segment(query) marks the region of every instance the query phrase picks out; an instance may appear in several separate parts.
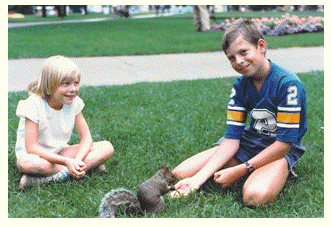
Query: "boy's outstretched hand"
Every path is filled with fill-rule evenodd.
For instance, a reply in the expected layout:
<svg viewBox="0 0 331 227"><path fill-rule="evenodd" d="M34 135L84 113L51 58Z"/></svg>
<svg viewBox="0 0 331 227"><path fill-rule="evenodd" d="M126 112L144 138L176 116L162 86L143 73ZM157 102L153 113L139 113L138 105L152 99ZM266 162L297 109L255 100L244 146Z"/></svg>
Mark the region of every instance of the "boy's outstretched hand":
<svg viewBox="0 0 331 227"><path fill-rule="evenodd" d="M199 187L195 181L195 179L191 177L192 178L187 178L180 181L175 185L176 190L171 192L170 195L171 198L175 198L184 197L188 195L192 192L196 191Z"/></svg>

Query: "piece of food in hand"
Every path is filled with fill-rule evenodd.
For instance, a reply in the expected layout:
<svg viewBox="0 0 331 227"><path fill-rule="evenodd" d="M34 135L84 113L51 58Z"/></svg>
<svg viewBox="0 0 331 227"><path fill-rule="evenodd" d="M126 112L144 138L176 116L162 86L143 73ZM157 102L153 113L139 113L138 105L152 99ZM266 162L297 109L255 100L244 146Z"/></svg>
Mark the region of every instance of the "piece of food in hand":
<svg viewBox="0 0 331 227"><path fill-rule="evenodd" d="M169 197L172 198L179 198L188 196L189 194L197 190L189 187L188 187L184 189L178 189L169 193Z"/></svg>

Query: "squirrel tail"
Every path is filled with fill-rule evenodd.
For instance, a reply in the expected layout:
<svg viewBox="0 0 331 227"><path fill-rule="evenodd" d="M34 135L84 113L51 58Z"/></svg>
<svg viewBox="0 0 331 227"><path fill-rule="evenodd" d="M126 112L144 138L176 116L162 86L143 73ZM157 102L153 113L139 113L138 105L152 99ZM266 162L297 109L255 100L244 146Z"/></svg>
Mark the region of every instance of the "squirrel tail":
<svg viewBox="0 0 331 227"><path fill-rule="evenodd" d="M122 188L118 188L120 189L115 189L106 194L102 200L99 208L100 218L115 218L115 215L116 207L122 204L123 204L128 208L131 210L136 211L141 211L140 205L138 200L136 196L130 191L126 189Z"/></svg>

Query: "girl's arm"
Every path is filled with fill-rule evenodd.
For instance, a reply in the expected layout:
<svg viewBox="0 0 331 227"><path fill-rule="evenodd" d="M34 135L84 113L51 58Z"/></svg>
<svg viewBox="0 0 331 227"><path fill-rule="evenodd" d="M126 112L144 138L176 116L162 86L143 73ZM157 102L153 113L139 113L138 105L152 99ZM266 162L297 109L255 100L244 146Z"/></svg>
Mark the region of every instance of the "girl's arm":
<svg viewBox="0 0 331 227"><path fill-rule="evenodd" d="M255 169L257 169L281 158L289 151L291 147L291 143L287 143L278 141L276 141L268 147L266 148L260 153L248 161L254 168ZM246 165L244 163L237 166L222 170L216 173L215 172L214 179L215 181L225 187L229 186L238 179L247 173Z"/></svg>
<svg viewBox="0 0 331 227"><path fill-rule="evenodd" d="M38 143L38 124L34 122L27 118L25 120L25 145L27 153L32 154L38 155L40 157L50 162L50 163L54 163L63 165L67 166L69 161L69 158L64 157L54 153L49 152L41 146Z"/></svg>
<svg viewBox="0 0 331 227"><path fill-rule="evenodd" d="M201 169L197 174L190 178L187 178L181 181L176 184L176 189L183 192L184 194L188 193L188 190L195 190L201 187L201 185L207 181L210 177L214 175L214 173L227 163L234 155L238 151L239 147L240 140L232 139L227 139L225 138L215 151L209 160Z"/></svg>
<svg viewBox="0 0 331 227"><path fill-rule="evenodd" d="M76 159L83 161L89 153L93 143L89 128L81 111L80 113L76 115L75 122L75 127L80 137L81 141L79 145L79 151L76 157Z"/></svg>

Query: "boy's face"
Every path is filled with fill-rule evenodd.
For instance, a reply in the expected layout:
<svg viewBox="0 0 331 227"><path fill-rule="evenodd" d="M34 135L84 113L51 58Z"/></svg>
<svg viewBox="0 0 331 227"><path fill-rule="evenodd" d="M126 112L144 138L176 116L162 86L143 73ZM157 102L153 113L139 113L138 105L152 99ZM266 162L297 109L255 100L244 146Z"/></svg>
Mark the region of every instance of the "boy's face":
<svg viewBox="0 0 331 227"><path fill-rule="evenodd" d="M268 60L265 58L266 44L264 40L260 39L257 46L254 45L245 40L241 35L236 40L232 42L228 49L225 52L225 53L231 64L233 69L239 73L247 77L252 77L257 79L262 78L267 75L268 71Z"/></svg>

